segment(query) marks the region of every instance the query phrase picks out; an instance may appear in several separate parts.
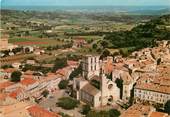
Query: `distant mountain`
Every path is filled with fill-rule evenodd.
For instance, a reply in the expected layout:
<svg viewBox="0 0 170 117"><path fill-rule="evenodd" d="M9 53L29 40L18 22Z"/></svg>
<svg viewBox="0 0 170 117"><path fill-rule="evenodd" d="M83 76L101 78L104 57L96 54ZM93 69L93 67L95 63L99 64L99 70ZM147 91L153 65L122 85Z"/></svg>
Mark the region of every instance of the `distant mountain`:
<svg viewBox="0 0 170 117"><path fill-rule="evenodd" d="M29 11L27 10L34 11L61 11L78 12L107 12L124 13L129 13L146 14L154 14L158 12L161 12L161 14L168 11L169 12L170 7L168 6L1 6L1 9L5 9L18 10L24 10Z"/></svg>
<svg viewBox="0 0 170 117"><path fill-rule="evenodd" d="M128 12L128 13L132 14L145 15L161 15L170 14L170 8L164 8L166 9L154 10L140 10Z"/></svg>

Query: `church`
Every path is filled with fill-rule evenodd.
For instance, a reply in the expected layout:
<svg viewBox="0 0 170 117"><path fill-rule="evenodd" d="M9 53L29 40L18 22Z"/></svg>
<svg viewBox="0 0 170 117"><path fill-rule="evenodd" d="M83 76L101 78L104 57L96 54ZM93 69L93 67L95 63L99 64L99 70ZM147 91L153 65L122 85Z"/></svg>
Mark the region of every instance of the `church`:
<svg viewBox="0 0 170 117"><path fill-rule="evenodd" d="M83 58L82 63L83 71L82 76L79 77L74 79L73 84L73 94L76 99L92 106L93 107L97 107L102 106L113 103L113 102L118 100L120 96L120 89L119 89L114 81L111 80L113 79L108 78L107 72L109 72L109 63L112 63L113 61L112 57L107 57L107 60L99 60L99 56L95 55L87 55ZM107 69L106 67L107 65Z"/></svg>

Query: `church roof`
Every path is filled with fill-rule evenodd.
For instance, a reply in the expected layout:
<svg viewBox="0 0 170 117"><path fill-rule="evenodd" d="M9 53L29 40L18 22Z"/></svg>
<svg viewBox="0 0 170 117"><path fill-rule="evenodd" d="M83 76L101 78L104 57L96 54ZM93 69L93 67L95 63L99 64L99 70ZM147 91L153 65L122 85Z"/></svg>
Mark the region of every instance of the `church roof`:
<svg viewBox="0 0 170 117"><path fill-rule="evenodd" d="M94 96L100 92L100 90L99 90L95 87L92 85L88 83L81 89L81 90L89 94L90 95Z"/></svg>

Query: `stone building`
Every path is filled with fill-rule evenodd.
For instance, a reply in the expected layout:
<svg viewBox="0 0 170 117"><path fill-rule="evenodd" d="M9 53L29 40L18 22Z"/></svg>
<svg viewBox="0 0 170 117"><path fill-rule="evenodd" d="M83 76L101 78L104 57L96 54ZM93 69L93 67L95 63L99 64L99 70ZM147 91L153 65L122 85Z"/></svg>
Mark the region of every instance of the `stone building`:
<svg viewBox="0 0 170 117"><path fill-rule="evenodd" d="M100 60L99 62L99 56L86 55L83 59L82 61L83 65L83 77L89 80L90 80L91 77L95 75L99 76L100 72L100 62L99 64Z"/></svg>
<svg viewBox="0 0 170 117"><path fill-rule="evenodd" d="M97 107L107 105L107 104L117 100L119 99L119 89L115 83L115 82L110 79L107 78L103 71L101 67L102 61L99 62L99 56L95 56L89 55L87 57L86 55L82 62L83 64L83 76L78 78L75 78L73 82L73 87L74 95L76 98L76 99L86 103L94 107Z"/></svg>
<svg viewBox="0 0 170 117"><path fill-rule="evenodd" d="M148 77L144 77L139 80L134 88L134 96L137 102L142 101L147 101L151 103L156 103L164 105L169 99L170 101L170 79L165 77L152 77L154 78Z"/></svg>

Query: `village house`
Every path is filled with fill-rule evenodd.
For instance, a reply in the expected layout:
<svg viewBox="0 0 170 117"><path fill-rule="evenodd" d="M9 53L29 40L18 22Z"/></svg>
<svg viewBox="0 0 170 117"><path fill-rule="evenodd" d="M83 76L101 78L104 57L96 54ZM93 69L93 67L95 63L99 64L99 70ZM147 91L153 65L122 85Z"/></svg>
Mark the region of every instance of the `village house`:
<svg viewBox="0 0 170 117"><path fill-rule="evenodd" d="M153 106L139 104L135 104L133 105L126 110L126 111L122 113L120 117L150 117L151 113L154 112L155 112L155 108L151 107Z"/></svg>
<svg viewBox="0 0 170 117"><path fill-rule="evenodd" d="M59 114L52 112L49 111L44 109L41 107L37 105L34 105L27 108L27 109L29 113L30 116L33 117L61 117Z"/></svg>
<svg viewBox="0 0 170 117"><path fill-rule="evenodd" d="M121 98L124 102L128 102L128 100L129 100L131 96L131 92L133 88L134 83L135 84L134 80L130 74L129 72L130 72L128 68L124 66L126 64L121 63L117 63L113 65L112 77L112 81L115 82L119 81L122 82L122 88L120 88L120 100Z"/></svg>
<svg viewBox="0 0 170 117"><path fill-rule="evenodd" d="M36 61L34 60L28 59L27 61L26 59L26 64L28 64L32 65L36 64Z"/></svg>
<svg viewBox="0 0 170 117"><path fill-rule="evenodd" d="M50 91L52 93L57 90L59 89L58 86L58 85L62 79L62 75L53 73L48 73L46 77L45 76L46 82L48 82L47 88L49 92Z"/></svg>
<svg viewBox="0 0 170 117"><path fill-rule="evenodd" d="M20 81L20 83L22 86L26 91L31 90L37 87L39 84L35 79L31 78L24 78L24 79Z"/></svg>
<svg viewBox="0 0 170 117"><path fill-rule="evenodd" d="M66 66L66 67L59 69L56 71L56 74L60 74L58 75L62 76L62 79L69 79L69 77L71 73L71 72L75 69L69 66Z"/></svg>
<svg viewBox="0 0 170 117"><path fill-rule="evenodd" d="M0 71L0 75L3 77L5 78L3 79L9 79L10 78L12 73L17 70L14 68L8 68L7 69L3 69Z"/></svg>
<svg viewBox="0 0 170 117"><path fill-rule="evenodd" d="M19 101L11 97L6 93L0 93L0 101L1 99L0 103L0 107L8 105L10 105L14 104L18 102Z"/></svg>
<svg viewBox="0 0 170 117"><path fill-rule="evenodd" d="M47 90L51 93L52 93L57 90L58 90L58 86L59 82L63 79L63 76L59 74L53 73L47 73L46 76L42 76L28 75L30 74L22 76L24 77L23 80L21 80L22 87L26 90L29 95L29 97L31 97L38 98L38 99L42 97L41 93L45 90Z"/></svg>
<svg viewBox="0 0 170 117"><path fill-rule="evenodd" d="M19 88L15 90L10 93L9 94L10 97L15 99L19 101L21 101L27 98L28 97L26 92L23 88Z"/></svg>
<svg viewBox="0 0 170 117"><path fill-rule="evenodd" d="M36 48L33 53L36 55L40 55L45 53L45 50L37 48Z"/></svg>
<svg viewBox="0 0 170 117"><path fill-rule="evenodd" d="M30 105L29 103L25 102L23 102L13 101L13 103L9 103L5 105L1 106L0 107L0 117L14 117L12 116L19 117L30 117L30 116L27 109ZM14 100L13 98L12 100Z"/></svg>
<svg viewBox="0 0 170 117"><path fill-rule="evenodd" d="M77 38L73 40L73 48L80 48L86 45L88 43L84 40L86 39L81 38Z"/></svg>
<svg viewBox="0 0 170 117"><path fill-rule="evenodd" d="M5 92L5 91L8 87L13 85L15 83L8 81L4 81L6 82L1 82L0 85L0 92Z"/></svg>
<svg viewBox="0 0 170 117"><path fill-rule="evenodd" d="M169 117L167 113L159 112L157 112L155 108L149 105L137 104L135 104L130 107L119 116L122 117Z"/></svg>
<svg viewBox="0 0 170 117"><path fill-rule="evenodd" d="M170 117L167 113L159 112L153 112L148 116L151 117Z"/></svg>
<svg viewBox="0 0 170 117"><path fill-rule="evenodd" d="M12 81L12 85L7 86L4 91L8 93L9 93L16 90L17 89L21 87L21 84L19 83L13 83Z"/></svg>
<svg viewBox="0 0 170 117"><path fill-rule="evenodd" d="M19 69L21 65L21 63L19 62L14 62L16 63L12 63L12 65L15 69Z"/></svg>
<svg viewBox="0 0 170 117"><path fill-rule="evenodd" d="M155 77L155 78L146 77L144 78L140 78L140 81L138 81L134 89L134 96L137 102L140 101L148 101L152 103L156 103L164 105L169 99L170 101L170 79L168 78Z"/></svg>

